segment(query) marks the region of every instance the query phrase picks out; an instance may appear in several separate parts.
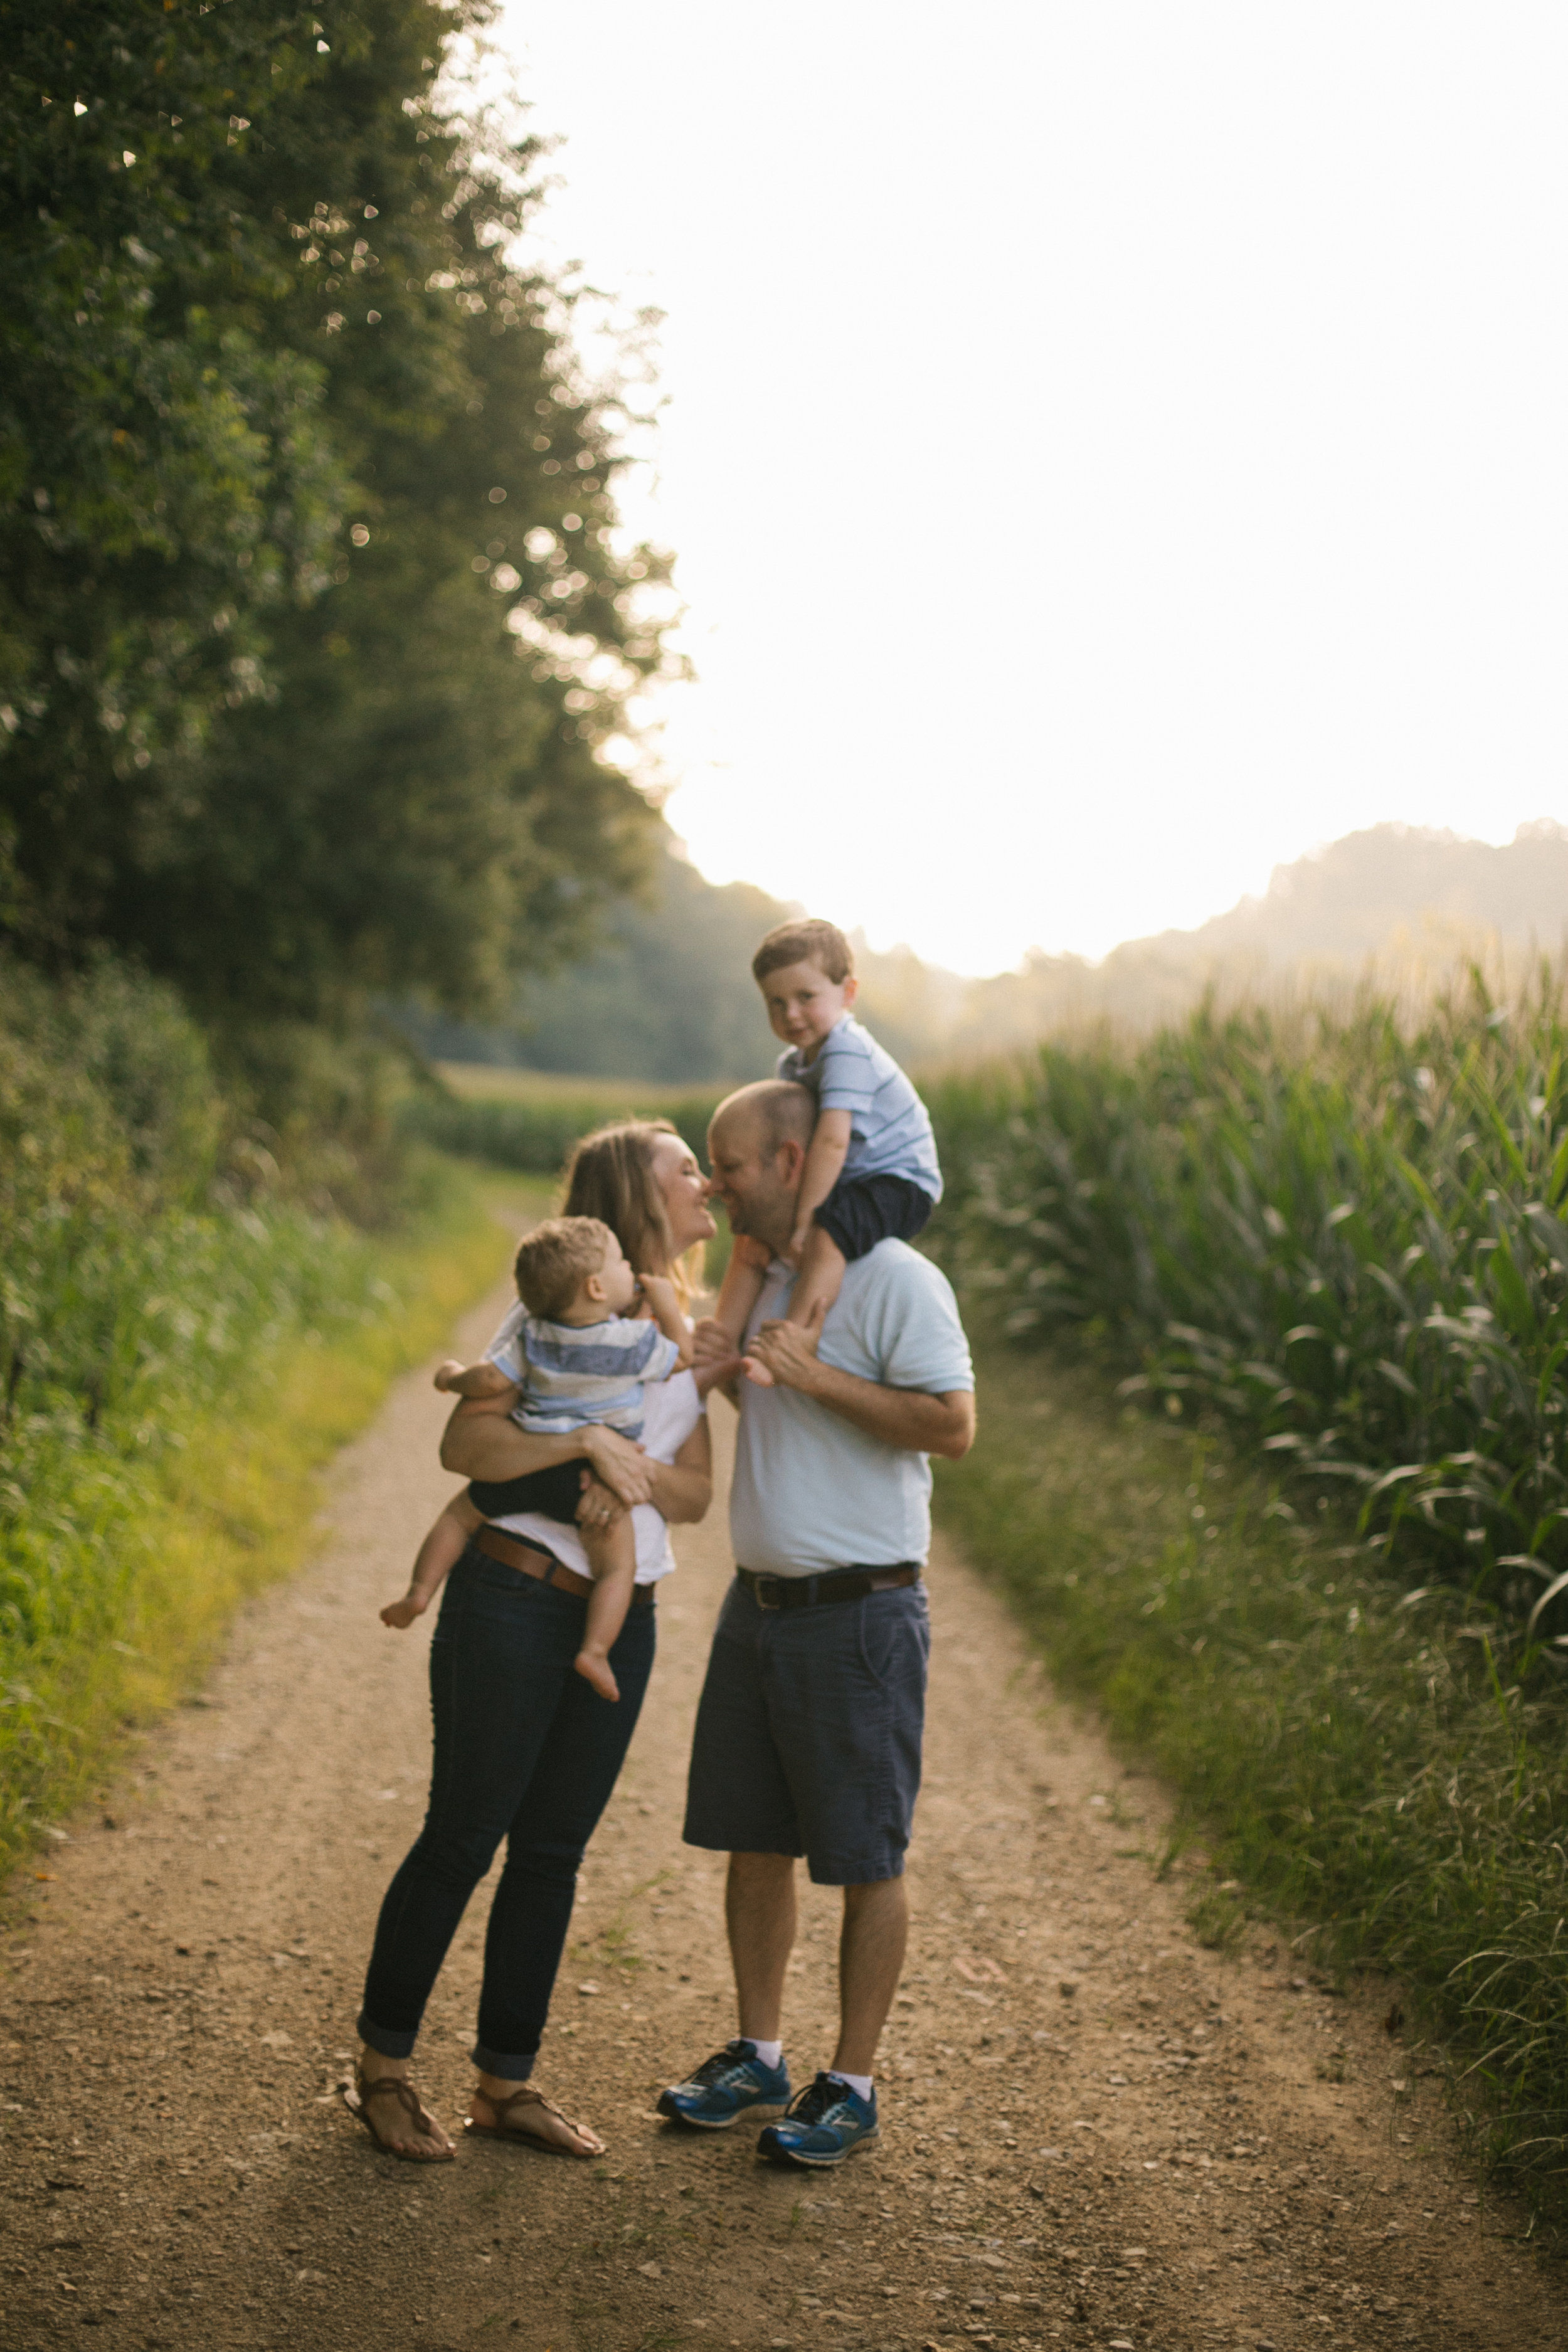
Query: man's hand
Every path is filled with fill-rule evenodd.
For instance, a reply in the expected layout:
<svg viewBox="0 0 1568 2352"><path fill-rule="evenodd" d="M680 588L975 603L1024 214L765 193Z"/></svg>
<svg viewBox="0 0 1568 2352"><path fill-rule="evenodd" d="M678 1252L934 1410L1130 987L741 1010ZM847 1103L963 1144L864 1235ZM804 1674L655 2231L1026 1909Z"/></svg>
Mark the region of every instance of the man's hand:
<svg viewBox="0 0 1568 2352"><path fill-rule="evenodd" d="M750 1349L776 1384L805 1394L868 1436L896 1449L961 1459L973 1440L974 1402L971 1391L939 1393L882 1386L821 1361L817 1349L827 1302L818 1302L807 1325L773 1321L763 1322Z"/></svg>
<svg viewBox="0 0 1568 2352"><path fill-rule="evenodd" d="M828 1301L816 1300L808 1322L805 1325L776 1319L763 1321L749 1350L771 1375L776 1385L795 1389L808 1394L820 1390L822 1370L817 1352Z"/></svg>

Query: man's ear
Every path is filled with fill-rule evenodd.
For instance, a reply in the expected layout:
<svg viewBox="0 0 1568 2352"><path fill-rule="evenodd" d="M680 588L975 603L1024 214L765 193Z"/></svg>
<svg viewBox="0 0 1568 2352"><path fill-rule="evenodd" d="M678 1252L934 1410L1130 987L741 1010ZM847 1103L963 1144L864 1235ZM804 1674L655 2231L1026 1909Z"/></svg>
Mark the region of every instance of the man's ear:
<svg viewBox="0 0 1568 2352"><path fill-rule="evenodd" d="M781 1180L789 1189L795 1191L798 1187L806 1155L806 1146L793 1139L786 1139L779 1145L776 1156Z"/></svg>

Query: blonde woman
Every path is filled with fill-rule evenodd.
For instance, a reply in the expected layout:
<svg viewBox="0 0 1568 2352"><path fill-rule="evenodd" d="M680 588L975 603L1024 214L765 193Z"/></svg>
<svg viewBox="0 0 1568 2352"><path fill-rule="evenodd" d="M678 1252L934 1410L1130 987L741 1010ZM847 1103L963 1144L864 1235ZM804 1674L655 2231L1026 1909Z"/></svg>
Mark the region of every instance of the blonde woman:
<svg viewBox="0 0 1568 2352"><path fill-rule="evenodd" d="M348 2103L384 2150L412 2161L447 2161L455 2145L408 2083L408 2067L425 2007L463 1911L504 1838L508 1854L491 1906L473 2060L479 2072L466 2129L582 2158L604 2154L604 2144L588 2125L569 2120L531 2081L573 1907L578 1864L616 1784L655 1660L656 1586L674 1565L667 1527L700 1520L712 1499L707 1414L689 1370L649 1391L641 1450L605 1427L547 1436L526 1433L489 1402L459 1403L443 1439L443 1464L478 1482L474 1501L486 1517L448 1578L429 1656L435 1734L431 1798L423 1830L393 1880L381 1909L359 2023L362 2050ZM583 1140L569 1165L563 1213L601 1218L637 1271L669 1276L689 1301L699 1252L716 1229L698 1160L667 1121L616 1125ZM592 1581L577 1530L534 1512L508 1486L586 1456L580 1522L604 1524L624 1508L633 1515L637 1595L609 1655L620 1701L605 1700L574 1670Z"/></svg>

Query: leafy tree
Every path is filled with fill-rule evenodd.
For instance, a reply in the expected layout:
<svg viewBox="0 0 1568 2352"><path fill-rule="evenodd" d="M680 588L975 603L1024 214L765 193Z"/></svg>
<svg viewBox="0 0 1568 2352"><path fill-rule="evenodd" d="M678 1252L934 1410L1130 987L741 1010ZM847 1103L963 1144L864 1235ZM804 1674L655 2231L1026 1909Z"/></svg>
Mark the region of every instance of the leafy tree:
<svg viewBox="0 0 1568 2352"><path fill-rule="evenodd" d="M491 1062L561 1073L677 1084L744 1080L771 1073L780 1049L750 975L750 961L763 933L799 911L748 883L710 884L681 853L666 830L649 889L613 910L602 945L563 972L531 975L519 989L511 1024L476 1024L405 1010L400 1020L426 1054L439 1060ZM853 941L860 986L857 1012L885 1046L906 1064L916 1065L936 1054L965 985L952 975L921 964L907 949L876 954L858 935Z"/></svg>
<svg viewBox="0 0 1568 2352"><path fill-rule="evenodd" d="M625 724L625 697L664 657L647 595L664 575L650 551L624 547L615 519L616 397L578 381L568 297L514 257L531 202L527 146L494 152L433 110L445 43L483 22L477 0L323 0L315 11L185 0L80 0L54 20L0 1L9 59L0 97L0 191L9 220L0 432L0 685L9 737L0 766L9 929L28 953L70 961L99 939L131 949L214 1015L344 1016L391 984L479 1011L505 1000L520 970L582 946L599 901L635 884L647 858L647 809L599 751Z"/></svg>

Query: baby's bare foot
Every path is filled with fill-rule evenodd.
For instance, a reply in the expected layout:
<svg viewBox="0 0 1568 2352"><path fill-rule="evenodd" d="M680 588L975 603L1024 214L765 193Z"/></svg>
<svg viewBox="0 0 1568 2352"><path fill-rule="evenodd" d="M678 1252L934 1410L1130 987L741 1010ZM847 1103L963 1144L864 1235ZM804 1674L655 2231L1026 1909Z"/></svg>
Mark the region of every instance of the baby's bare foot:
<svg viewBox="0 0 1568 2352"><path fill-rule="evenodd" d="M770 1388L776 1385L773 1374L758 1360L749 1355L742 1358L742 1366L745 1378L752 1383L763 1388Z"/></svg>
<svg viewBox="0 0 1568 2352"><path fill-rule="evenodd" d="M601 1696L611 1701L619 1701L618 1684L604 1655L585 1650L579 1653L574 1662L576 1671L585 1678Z"/></svg>
<svg viewBox="0 0 1568 2352"><path fill-rule="evenodd" d="M438 1391L446 1392L449 1391L454 1378L460 1375L465 1369L464 1365L456 1360L446 1360L437 1368L434 1376L434 1385Z"/></svg>

